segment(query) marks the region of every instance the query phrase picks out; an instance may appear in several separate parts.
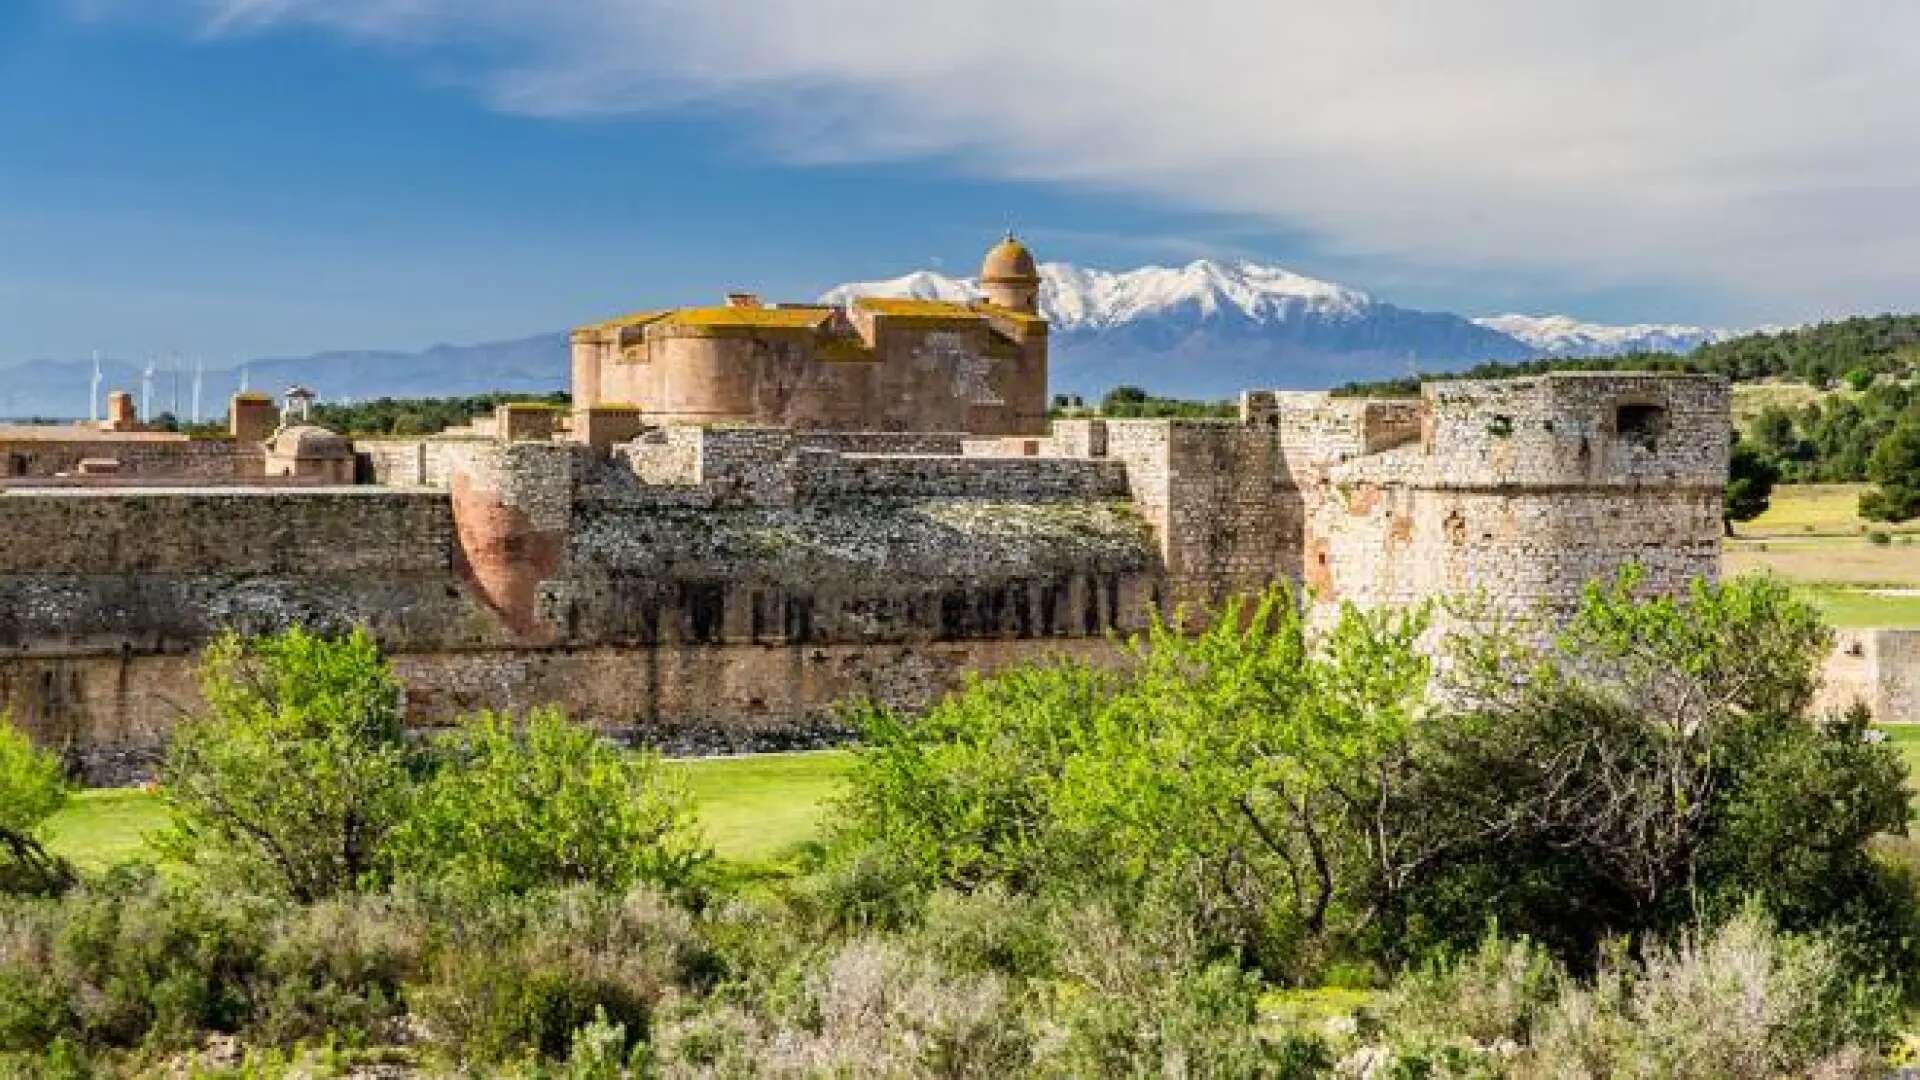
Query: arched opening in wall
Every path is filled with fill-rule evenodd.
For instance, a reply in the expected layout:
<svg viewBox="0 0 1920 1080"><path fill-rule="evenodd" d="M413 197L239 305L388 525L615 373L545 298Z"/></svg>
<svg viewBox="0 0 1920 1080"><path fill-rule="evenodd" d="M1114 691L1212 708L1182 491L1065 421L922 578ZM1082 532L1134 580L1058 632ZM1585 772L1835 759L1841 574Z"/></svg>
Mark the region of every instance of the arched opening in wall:
<svg viewBox="0 0 1920 1080"><path fill-rule="evenodd" d="M1622 403L1616 407L1614 427L1617 434L1623 441L1650 451L1656 449L1666 426L1666 409L1660 405L1641 403Z"/></svg>

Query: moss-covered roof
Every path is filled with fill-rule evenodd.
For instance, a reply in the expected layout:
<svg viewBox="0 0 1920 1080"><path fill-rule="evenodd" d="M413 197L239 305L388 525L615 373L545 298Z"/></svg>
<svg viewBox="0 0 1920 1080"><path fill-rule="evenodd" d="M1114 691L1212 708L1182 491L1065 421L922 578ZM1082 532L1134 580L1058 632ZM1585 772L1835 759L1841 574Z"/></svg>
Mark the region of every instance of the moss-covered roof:
<svg viewBox="0 0 1920 1080"><path fill-rule="evenodd" d="M831 319L831 309L824 307L790 308L740 307L697 307L679 309L669 313L668 323L672 325L703 327L737 327L787 329L810 329L818 327Z"/></svg>
<svg viewBox="0 0 1920 1080"><path fill-rule="evenodd" d="M635 326L642 326L660 319L673 313L670 309L656 309L635 312L579 327L575 332L607 331Z"/></svg>
<svg viewBox="0 0 1920 1080"><path fill-rule="evenodd" d="M965 319L980 319L983 313L971 305L963 302L929 300L905 298L861 297L854 301L855 307L879 315L898 318Z"/></svg>

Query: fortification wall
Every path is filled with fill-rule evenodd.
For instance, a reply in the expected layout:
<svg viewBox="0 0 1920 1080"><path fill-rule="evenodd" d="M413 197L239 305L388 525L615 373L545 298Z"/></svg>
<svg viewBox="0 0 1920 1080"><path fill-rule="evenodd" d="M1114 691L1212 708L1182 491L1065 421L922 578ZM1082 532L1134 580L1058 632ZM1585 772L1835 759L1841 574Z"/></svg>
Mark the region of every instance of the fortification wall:
<svg viewBox="0 0 1920 1080"><path fill-rule="evenodd" d="M1498 617L1562 614L1576 602L1586 582L1611 577L1630 562L1644 569L1646 589L1677 594L1694 578L1718 577L1721 503L1730 433L1726 384L1720 379L1655 375L1554 375L1530 379L1431 383L1419 410L1419 441L1312 469L1306 489L1305 581L1323 604L1347 600L1364 605L1405 604L1440 595L1466 599ZM1408 430L1405 417L1377 417L1372 429L1387 437Z"/></svg>
<svg viewBox="0 0 1920 1080"><path fill-rule="evenodd" d="M769 746L815 739L839 700L861 693L911 706L957 683L962 674L1053 651L1109 655L1106 634L1140 628L1159 598L1158 564L1144 525L1127 503L1112 462L1067 462L1056 475L1081 478L1044 498L1018 498L1045 463L980 461L961 471L927 458L799 452L826 464L804 499L743 497L738 489L653 487L583 448L563 444L459 442L446 449L447 488L55 492L0 496L0 699L38 740L67 748L78 769L96 782L124 782L151 767L170 727L194 707L191 655L223 626L259 634L298 624L330 632L366 624L398 659L413 721L428 724L465 710L553 701L612 730L641 730L674 746ZM717 440L732 470L780 463L748 431Z"/></svg>
<svg viewBox="0 0 1920 1080"><path fill-rule="evenodd" d="M1309 585L1324 614L1335 603L1404 604L1440 595L1471 595L1508 614L1567 606L1587 582L1636 560L1661 591L1716 573L1727 436L1725 384L1707 378L1551 376L1509 383L1443 383L1418 402L1347 401L1314 394L1250 393L1240 421L1088 421L1063 424L1046 440L964 440L954 432L888 435L742 427L650 429L607 455L570 443L447 438L363 446L365 469L404 487L354 489L52 492L0 496L0 691L37 736L68 746L95 778L124 778L130 762L148 760L190 695L187 656L219 628L368 625L400 659L417 722L468 709L555 701L596 722L672 740L766 741L807 736L838 699L857 692L914 705L972 671L1055 650L1111 657L1107 636L1136 630L1175 604L1207 605L1287 579Z"/></svg>
<svg viewBox="0 0 1920 1080"><path fill-rule="evenodd" d="M1836 712L1858 703L1865 704L1879 722L1920 722L1920 630L1858 629L1838 631L1834 650L1826 661L1817 707Z"/></svg>
<svg viewBox="0 0 1920 1080"><path fill-rule="evenodd" d="M265 458L260 445L213 440L194 440L134 435L117 438L107 434L87 432L84 437L70 440L41 437L26 439L0 437L0 482L9 477L43 478L75 472L83 459L111 459L118 462L121 475L188 481L262 476Z"/></svg>
<svg viewBox="0 0 1920 1080"><path fill-rule="evenodd" d="M1232 596L1256 592L1278 578L1299 579L1302 503L1278 430L1223 421L1185 420L1114 420L1105 422L1105 454L1125 464L1133 502L1154 529L1167 575L1169 602L1176 607L1196 608L1214 605ZM1080 432L1068 436L1082 444Z"/></svg>

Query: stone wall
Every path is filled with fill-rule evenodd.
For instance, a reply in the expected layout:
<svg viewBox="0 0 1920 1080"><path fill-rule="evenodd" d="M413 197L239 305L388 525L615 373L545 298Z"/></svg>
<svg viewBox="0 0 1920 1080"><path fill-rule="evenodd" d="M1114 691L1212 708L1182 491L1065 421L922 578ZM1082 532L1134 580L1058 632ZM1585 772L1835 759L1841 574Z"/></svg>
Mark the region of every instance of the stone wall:
<svg viewBox="0 0 1920 1080"><path fill-rule="evenodd" d="M1321 602L1350 601L1364 605L1405 604L1429 597L1463 597L1502 617L1564 613L1587 582L1611 577L1630 561L1643 567L1647 589L1677 594L1692 578L1718 575L1721 503L1730 433L1726 382L1692 376L1555 374L1532 379L1430 383L1419 409L1419 441L1309 466L1297 475L1309 509L1304 537L1304 579ZM1407 419L1352 407L1361 442L1404 440L1409 432ZM1623 414L1646 428L1622 432Z"/></svg>
<svg viewBox="0 0 1920 1080"><path fill-rule="evenodd" d="M0 485L9 477L40 478L75 472L83 459L111 459L118 462L120 474L156 480L213 480L260 477L265 465L261 446L217 440L193 440L149 433L114 434L86 432L71 440L48 437L50 431L33 438L8 438L0 433Z"/></svg>
<svg viewBox="0 0 1920 1080"><path fill-rule="evenodd" d="M446 488L11 492L0 501L0 699L38 740L63 747L88 779L121 783L150 769L171 725L194 708L192 655L222 627L260 634L297 624L331 632L365 624L397 658L415 723L433 723L464 710L555 702L612 730L682 747L769 747L822 737L839 700L861 693L912 706L957 683L964 673L1060 650L1115 657L1107 636L1141 628L1161 598L1159 565L1146 527L1127 501L1115 462L1001 461L795 449L775 436L744 431L709 439L726 484L646 484L629 468L567 443L453 441L434 449ZM776 492L734 482L762 466L789 478Z"/></svg>
<svg viewBox="0 0 1920 1080"><path fill-rule="evenodd" d="M1859 629L1840 631L1823 672L1823 682L1817 707L1838 712L1858 702L1866 705L1878 722L1920 722L1920 630Z"/></svg>
<svg viewBox="0 0 1920 1080"><path fill-rule="evenodd" d="M36 737L68 747L91 777L125 779L191 703L190 654L218 629L370 626L400 662L414 720L427 724L464 710L554 701L615 731L644 732L674 745L762 746L816 737L838 700L857 693L918 705L972 671L1058 651L1117 658L1108 643L1178 605L1210 605L1285 579L1307 587L1321 617L1340 601L1397 606L1443 595L1477 596L1505 615L1564 609L1588 581L1635 560L1662 591L1717 572L1720 498L1729 432L1725 383L1695 376L1551 376L1505 382L1439 384L1418 401L1371 401L1266 391L1247 395L1240 420L1073 420L1043 439L981 440L946 431L897 434L725 426L651 428L608 453L570 442L454 437L361 444L361 471L394 486L357 489L15 492L0 499L0 691ZM1914 693L1878 674L1865 681L1899 709ZM1879 642L1875 662L1919 650Z"/></svg>

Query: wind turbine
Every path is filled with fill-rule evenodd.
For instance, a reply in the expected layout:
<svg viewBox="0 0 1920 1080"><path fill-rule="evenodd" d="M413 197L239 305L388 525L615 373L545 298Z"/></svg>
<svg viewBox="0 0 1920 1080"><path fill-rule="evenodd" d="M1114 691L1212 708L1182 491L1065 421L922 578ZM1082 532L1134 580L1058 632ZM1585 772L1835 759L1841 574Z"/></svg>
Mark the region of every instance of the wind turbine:
<svg viewBox="0 0 1920 1080"><path fill-rule="evenodd" d="M90 385L89 406L89 424L98 425L99 415L100 390L103 377L101 367L99 350L95 349L92 354L93 367Z"/></svg>

